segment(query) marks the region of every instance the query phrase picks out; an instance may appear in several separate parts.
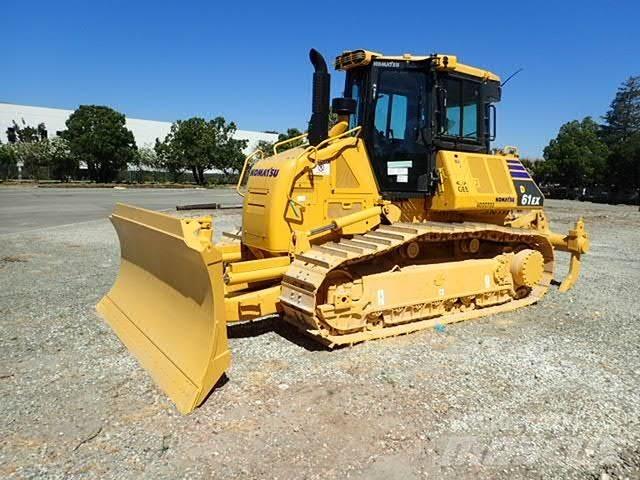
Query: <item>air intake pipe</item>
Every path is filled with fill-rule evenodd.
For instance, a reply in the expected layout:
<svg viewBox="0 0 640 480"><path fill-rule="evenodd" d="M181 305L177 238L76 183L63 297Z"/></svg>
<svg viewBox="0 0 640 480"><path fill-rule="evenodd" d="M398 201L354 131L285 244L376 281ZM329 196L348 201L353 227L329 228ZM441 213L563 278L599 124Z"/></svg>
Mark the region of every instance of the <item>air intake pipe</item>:
<svg viewBox="0 0 640 480"><path fill-rule="evenodd" d="M308 140L310 145L317 145L328 137L329 115L330 77L325 59L317 50L311 49L309 53L310 60L314 67L312 94L312 114L309 122L308 133Z"/></svg>

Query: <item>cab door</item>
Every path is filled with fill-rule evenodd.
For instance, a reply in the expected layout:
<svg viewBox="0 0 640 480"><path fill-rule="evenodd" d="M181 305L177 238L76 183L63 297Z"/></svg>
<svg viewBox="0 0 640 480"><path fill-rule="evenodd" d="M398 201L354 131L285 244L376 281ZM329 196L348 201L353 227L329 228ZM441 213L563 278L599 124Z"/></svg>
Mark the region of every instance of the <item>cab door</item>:
<svg viewBox="0 0 640 480"><path fill-rule="evenodd" d="M375 62L372 71L371 100L369 112L367 135L374 170L381 191L387 193L421 194L430 192L430 175L433 169L430 159L430 95L429 78L425 70L416 66L406 66L397 62L380 62L379 66Z"/></svg>

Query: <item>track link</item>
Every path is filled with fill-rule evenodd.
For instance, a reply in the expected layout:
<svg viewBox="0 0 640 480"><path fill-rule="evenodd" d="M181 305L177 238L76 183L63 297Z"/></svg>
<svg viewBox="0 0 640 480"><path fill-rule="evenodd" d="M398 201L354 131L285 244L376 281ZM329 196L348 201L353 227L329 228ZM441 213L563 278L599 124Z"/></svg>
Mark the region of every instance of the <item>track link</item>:
<svg viewBox="0 0 640 480"><path fill-rule="evenodd" d="M314 246L303 254L297 255L283 279L281 299L286 319L329 346L351 344L367 340L404 334L431 327L438 323L450 323L515 309L535 303L546 293L552 279L554 264L553 248L546 237L534 231L480 223L447 223L430 221L421 223L395 223L391 225L383 225L372 231L346 239ZM522 298L504 296L506 292L498 292L505 298L500 305L485 306L473 304L472 309L460 308L460 302L451 301L435 310L433 302L429 304L420 299L393 312L378 311L373 307L367 312L367 316L383 315L402 315L402 320L373 328L365 323L345 329L337 329L324 321L322 313L323 305L318 305L319 295L329 279L360 264L385 261L401 248L412 242L425 242L440 243L470 241L474 239L502 246L518 244L539 251L544 257L544 272L540 281Z"/></svg>

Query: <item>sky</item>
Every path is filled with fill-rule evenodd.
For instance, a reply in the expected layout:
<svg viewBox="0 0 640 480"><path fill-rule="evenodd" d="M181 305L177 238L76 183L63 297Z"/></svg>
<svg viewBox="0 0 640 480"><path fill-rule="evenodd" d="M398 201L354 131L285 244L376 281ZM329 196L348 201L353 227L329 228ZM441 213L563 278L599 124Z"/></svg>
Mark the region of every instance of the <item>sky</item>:
<svg viewBox="0 0 640 480"><path fill-rule="evenodd" d="M0 102L73 109L82 104L107 104L131 117L167 121L199 116L210 118L221 115L245 130L285 130L291 126L303 130L310 115L312 68L308 59L308 49L314 47L324 54L330 65L341 51L363 48L391 55L443 53L457 55L460 61L496 72L504 79L519 68L525 69L505 86L499 107L496 145L517 145L525 156L538 157L563 123L588 116L601 120L620 84L631 75L640 75L640 0L596 1L587 0L447 2L411 1L323 2L171 1L38 1L12 2L0 12L3 46L0 67ZM332 72L332 97L342 95L344 74Z"/></svg>

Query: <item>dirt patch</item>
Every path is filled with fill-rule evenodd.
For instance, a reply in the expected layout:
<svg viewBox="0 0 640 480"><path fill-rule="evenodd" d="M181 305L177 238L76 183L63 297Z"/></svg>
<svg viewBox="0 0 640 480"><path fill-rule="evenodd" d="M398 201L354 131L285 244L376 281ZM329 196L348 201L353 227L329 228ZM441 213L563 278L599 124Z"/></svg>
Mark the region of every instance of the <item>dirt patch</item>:
<svg viewBox="0 0 640 480"><path fill-rule="evenodd" d="M0 262L5 263L25 263L29 261L29 257L25 255L7 255L0 258Z"/></svg>

